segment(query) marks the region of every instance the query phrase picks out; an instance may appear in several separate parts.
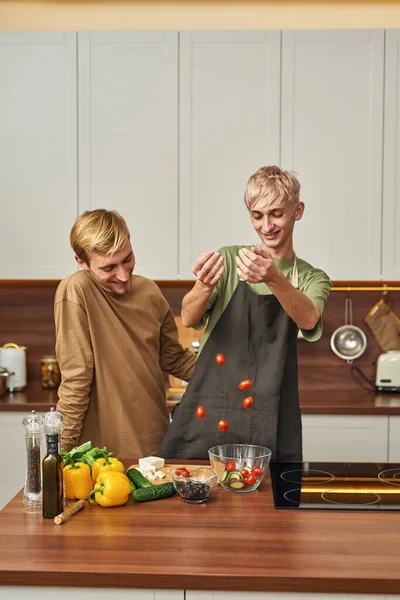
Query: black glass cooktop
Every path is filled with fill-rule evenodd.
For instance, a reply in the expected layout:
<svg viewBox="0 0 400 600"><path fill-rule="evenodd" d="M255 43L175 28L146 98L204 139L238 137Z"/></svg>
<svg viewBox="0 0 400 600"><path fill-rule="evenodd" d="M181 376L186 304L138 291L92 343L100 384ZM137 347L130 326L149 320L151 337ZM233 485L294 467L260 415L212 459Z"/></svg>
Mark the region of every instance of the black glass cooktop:
<svg viewBox="0 0 400 600"><path fill-rule="evenodd" d="M400 464L394 463L345 463L323 462L283 462L275 461L270 463L271 477L275 508L280 509L324 509L359 510L400 510Z"/></svg>

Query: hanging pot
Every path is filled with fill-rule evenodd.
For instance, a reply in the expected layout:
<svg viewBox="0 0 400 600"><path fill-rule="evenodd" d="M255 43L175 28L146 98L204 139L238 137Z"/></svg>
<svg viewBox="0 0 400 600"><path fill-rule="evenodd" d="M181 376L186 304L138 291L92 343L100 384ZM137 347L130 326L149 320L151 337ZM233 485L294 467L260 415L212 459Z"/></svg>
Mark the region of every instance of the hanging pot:
<svg viewBox="0 0 400 600"><path fill-rule="evenodd" d="M346 298L345 303L345 324L334 331L331 337L330 342L331 348L336 355L350 364L352 363L354 359L358 358L365 352L367 345L367 339L365 334L360 328L353 325L352 322L353 317L352 312L352 302L350 298Z"/></svg>

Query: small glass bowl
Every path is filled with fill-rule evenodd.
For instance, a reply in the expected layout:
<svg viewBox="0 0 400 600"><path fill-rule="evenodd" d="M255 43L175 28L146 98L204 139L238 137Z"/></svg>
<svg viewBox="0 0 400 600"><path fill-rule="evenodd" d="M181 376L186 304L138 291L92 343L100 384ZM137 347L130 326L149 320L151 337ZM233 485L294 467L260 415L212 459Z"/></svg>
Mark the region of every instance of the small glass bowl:
<svg viewBox="0 0 400 600"><path fill-rule="evenodd" d="M172 480L177 493L182 497L185 502L197 504L202 503L208 500L214 487L217 483L218 479L217 474L209 468L203 467L190 471L190 475L189 478L175 472L179 470L179 467L172 472Z"/></svg>

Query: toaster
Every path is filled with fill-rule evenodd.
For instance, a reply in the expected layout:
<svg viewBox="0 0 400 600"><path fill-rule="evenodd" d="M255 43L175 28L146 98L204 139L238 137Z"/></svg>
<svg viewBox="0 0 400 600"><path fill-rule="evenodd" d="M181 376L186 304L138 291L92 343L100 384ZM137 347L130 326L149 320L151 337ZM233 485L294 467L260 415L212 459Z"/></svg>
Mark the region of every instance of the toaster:
<svg viewBox="0 0 400 600"><path fill-rule="evenodd" d="M400 350L392 350L378 356L376 375L375 385L378 391L400 392Z"/></svg>

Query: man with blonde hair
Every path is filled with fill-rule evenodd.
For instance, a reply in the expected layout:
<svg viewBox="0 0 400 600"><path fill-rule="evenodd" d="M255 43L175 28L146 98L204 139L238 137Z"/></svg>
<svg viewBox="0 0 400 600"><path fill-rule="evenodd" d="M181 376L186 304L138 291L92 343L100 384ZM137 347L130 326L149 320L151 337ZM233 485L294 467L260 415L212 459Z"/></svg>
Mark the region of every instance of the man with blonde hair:
<svg viewBox="0 0 400 600"><path fill-rule="evenodd" d="M57 289L55 299L56 353L62 375L57 408L63 415L62 448L69 450L80 442L90 440L93 445L106 446L117 456L126 457L133 456L138 457L155 454L169 423L163 371L189 381L197 358L192 352L183 349L178 340L178 333L174 318L166 299L153 281L133 273L135 259L126 222L116 211L99 209L83 213L72 226L70 242L81 270L63 279Z"/></svg>
<svg viewBox="0 0 400 600"><path fill-rule="evenodd" d="M189 293L184 297L182 305L182 323L187 327L202 328L206 326L195 371L181 403L177 409L159 452L161 456L183 458L204 458L210 446L229 443L250 443L264 445L272 450L272 458L280 460L302 460L301 416L298 395L297 336L299 328L307 341L317 341L322 333L322 314L332 283L323 271L296 257L293 246L293 225L303 217L304 204L300 199L300 183L295 173L282 170L275 165L261 168L249 178L245 192L245 202L253 226L260 239L258 246L245 245L224 247L217 252L209 251L201 254L192 268L197 280ZM196 407L201 404L203 418L195 419Z"/></svg>

